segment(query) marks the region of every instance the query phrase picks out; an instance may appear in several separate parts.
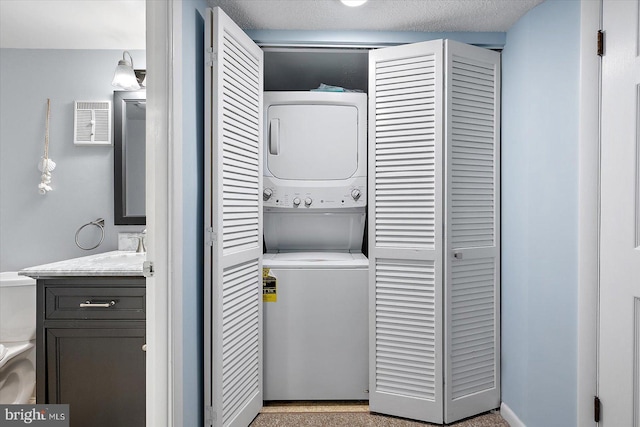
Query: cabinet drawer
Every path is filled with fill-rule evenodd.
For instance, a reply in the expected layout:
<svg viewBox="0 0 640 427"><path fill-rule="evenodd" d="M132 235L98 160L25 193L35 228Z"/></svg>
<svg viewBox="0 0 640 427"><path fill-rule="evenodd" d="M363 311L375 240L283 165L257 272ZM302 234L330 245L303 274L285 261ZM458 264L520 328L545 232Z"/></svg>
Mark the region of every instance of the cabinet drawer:
<svg viewBox="0 0 640 427"><path fill-rule="evenodd" d="M45 287L45 320L70 319L113 320L144 320L146 316L145 297L145 287L110 287L106 288L94 287Z"/></svg>

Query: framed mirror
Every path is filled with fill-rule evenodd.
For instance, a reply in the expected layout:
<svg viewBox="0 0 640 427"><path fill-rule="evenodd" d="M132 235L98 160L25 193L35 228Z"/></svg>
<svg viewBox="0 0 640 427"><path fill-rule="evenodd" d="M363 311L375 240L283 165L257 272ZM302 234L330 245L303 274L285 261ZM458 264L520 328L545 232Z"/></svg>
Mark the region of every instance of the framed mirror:
<svg viewBox="0 0 640 427"><path fill-rule="evenodd" d="M113 99L114 111L114 182L115 210L114 221L115 225L146 225L145 204L145 153L146 93L143 89L139 91L114 91Z"/></svg>

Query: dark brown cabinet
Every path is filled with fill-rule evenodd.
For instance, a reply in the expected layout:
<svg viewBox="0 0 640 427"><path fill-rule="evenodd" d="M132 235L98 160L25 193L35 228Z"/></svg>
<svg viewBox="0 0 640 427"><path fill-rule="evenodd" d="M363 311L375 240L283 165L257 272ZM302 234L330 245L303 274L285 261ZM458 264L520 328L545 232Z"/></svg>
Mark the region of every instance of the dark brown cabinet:
<svg viewBox="0 0 640 427"><path fill-rule="evenodd" d="M141 277L66 277L39 279L37 283L38 322L37 335L37 403L61 403L70 405L70 427L144 427L145 420L145 279Z"/></svg>

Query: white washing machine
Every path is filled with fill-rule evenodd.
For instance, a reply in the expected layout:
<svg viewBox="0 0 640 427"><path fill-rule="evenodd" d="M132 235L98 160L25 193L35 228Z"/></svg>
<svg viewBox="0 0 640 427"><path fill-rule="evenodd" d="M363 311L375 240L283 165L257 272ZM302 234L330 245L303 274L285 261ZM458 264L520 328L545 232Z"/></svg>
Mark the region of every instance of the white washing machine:
<svg viewBox="0 0 640 427"><path fill-rule="evenodd" d="M361 253L366 217L367 150L366 137L366 119L367 99L366 94L306 92L265 92L264 101L265 144L264 155L264 238L267 251L263 259L265 274L264 333L264 400L368 400L368 259Z"/></svg>
<svg viewBox="0 0 640 427"><path fill-rule="evenodd" d="M275 298L264 304L264 400L368 400L368 334L367 293L368 259L360 253L328 252L264 254L263 267L275 281Z"/></svg>

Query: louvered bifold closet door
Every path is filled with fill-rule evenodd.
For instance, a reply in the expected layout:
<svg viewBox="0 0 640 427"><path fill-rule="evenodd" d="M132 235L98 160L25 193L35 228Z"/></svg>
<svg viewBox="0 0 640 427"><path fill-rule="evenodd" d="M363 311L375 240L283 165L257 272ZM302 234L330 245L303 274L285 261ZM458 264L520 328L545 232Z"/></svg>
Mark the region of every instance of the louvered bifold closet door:
<svg viewBox="0 0 640 427"><path fill-rule="evenodd" d="M451 41L445 41L446 80L445 109L446 132L445 136L446 158L446 215L447 221L445 276L445 420L448 423L498 407L500 403L500 297L499 284L500 262L499 258L500 230L500 162L500 55L496 52Z"/></svg>
<svg viewBox="0 0 640 427"><path fill-rule="evenodd" d="M206 163L205 204L206 237L205 298L208 305L205 309L205 355L205 424L210 421L216 426L246 427L262 408L262 276L261 272L262 252L262 119L263 57L261 49L219 8L208 10L205 89L211 101L206 103L207 122L205 131L211 139L205 150Z"/></svg>
<svg viewBox="0 0 640 427"><path fill-rule="evenodd" d="M443 164L442 93L443 79L442 40L374 50L369 55L369 163L370 353L370 408L374 412L439 423L443 420L442 353L442 174Z"/></svg>

